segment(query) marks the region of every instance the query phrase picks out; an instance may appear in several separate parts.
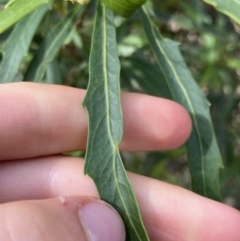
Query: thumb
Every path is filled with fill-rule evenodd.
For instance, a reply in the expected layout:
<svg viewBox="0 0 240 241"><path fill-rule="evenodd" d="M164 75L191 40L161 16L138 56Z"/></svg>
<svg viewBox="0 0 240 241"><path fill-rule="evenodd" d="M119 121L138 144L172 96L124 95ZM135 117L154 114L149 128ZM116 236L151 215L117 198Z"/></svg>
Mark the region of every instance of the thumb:
<svg viewBox="0 0 240 241"><path fill-rule="evenodd" d="M51 199L31 201L21 201L3 204L0 205L0 241L7 241L15 240L22 241L40 241L44 240L55 241L63 241L67 240L76 241L125 241L125 234L123 222L117 212L109 205L102 201L93 198L85 197L60 197Z"/></svg>

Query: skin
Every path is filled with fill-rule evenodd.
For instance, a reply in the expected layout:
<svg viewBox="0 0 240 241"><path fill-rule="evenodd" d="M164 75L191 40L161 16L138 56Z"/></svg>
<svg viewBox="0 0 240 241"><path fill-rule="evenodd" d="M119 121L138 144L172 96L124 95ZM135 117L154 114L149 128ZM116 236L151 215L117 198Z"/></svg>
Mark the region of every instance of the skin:
<svg viewBox="0 0 240 241"><path fill-rule="evenodd" d="M86 196L99 197L94 185L89 177L83 175L83 167L84 163L82 159L64 156L59 153L85 148L87 133L87 115L85 109L80 107L84 97L85 91L68 87L29 83L14 83L0 85L0 113L1 117L0 128L1 132L0 145L0 203L0 240L9 241L16 240L27 241L31 233L35 240L70 240L68 235L72 235L72 240L86 240L80 228L76 228L75 216L70 215L70 211L75 208L73 204L64 209L56 197L62 196L70 203L86 203ZM182 188L149 178L129 173L129 177L131 181L139 203L142 217L151 241L227 241L240 241L240 212L225 205L200 196ZM186 142L191 130L191 121L186 111L178 104L168 100L139 94L123 94L122 99L124 122L124 136L120 146L122 150L132 151L165 150L176 148ZM54 233L55 229L61 230L59 234Z"/></svg>

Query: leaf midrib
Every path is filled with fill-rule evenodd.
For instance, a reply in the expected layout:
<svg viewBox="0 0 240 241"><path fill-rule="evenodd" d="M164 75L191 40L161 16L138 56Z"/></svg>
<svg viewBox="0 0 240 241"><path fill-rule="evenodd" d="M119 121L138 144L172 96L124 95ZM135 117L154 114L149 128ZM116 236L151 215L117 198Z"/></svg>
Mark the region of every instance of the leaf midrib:
<svg viewBox="0 0 240 241"><path fill-rule="evenodd" d="M107 72L107 55L106 51L107 41L107 30L106 25L107 27L107 22L106 15L107 16L106 12L106 8L103 8L104 14L103 13L104 17L105 15L103 23L104 34L103 39L104 37L104 41L102 41L103 45L102 47L103 49L103 63L105 67L103 69L103 73L104 77L106 80L104 86L105 86L106 100L106 105L108 112L108 116L110 116L110 108L109 101L110 103L109 92L109 80ZM117 189L117 190L119 194L121 193L119 187L118 183L118 179L116 175L117 171L116 170L116 163L118 152L118 148L115 144L113 140L111 129L111 127L110 118L107 118L107 127L109 134L111 142L112 148L114 150L113 155L113 164L114 176ZM132 223L132 218L130 217L125 204L124 200L123 200L121 195L119 195L120 198L123 206L125 210L125 214L127 215L134 230L139 240L141 240L133 222Z"/></svg>
<svg viewBox="0 0 240 241"><path fill-rule="evenodd" d="M172 66L171 62L168 58L166 54L161 46L158 42L159 41L155 41L159 48L160 48L164 55L166 60L168 61L169 65L170 66L179 85L185 96L190 109L193 112L191 113L195 113L194 109L192 105L188 95L186 92L186 91L178 77L178 76L175 71L174 67ZM193 114L192 116L194 125L196 129L198 138L198 140L200 148L201 156L201 164L202 162L201 170L204 175L205 175L204 167L203 154L203 149L200 137L200 134L195 115ZM154 41L156 39L157 39L156 33L153 24L150 24L152 33L155 37ZM204 189L204 193L206 193L205 184L204 179L202 179ZM143 8L145 13L147 17L149 22L151 23L151 21L149 18L149 17L144 8Z"/></svg>

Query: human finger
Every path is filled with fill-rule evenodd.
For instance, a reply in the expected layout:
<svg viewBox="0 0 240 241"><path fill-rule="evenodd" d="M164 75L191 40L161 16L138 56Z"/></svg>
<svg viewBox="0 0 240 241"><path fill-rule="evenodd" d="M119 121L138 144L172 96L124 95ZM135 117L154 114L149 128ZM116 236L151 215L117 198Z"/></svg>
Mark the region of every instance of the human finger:
<svg viewBox="0 0 240 241"><path fill-rule="evenodd" d="M110 241L114 240L121 241L125 241L125 234L123 222L117 212L112 207L101 201L92 198L84 197L60 197L52 199L42 200L21 201L3 204L0 207L0 240L5 241L11 241L15 240L22 241L31 241L54 240L63 241L67 240L78 241Z"/></svg>
<svg viewBox="0 0 240 241"><path fill-rule="evenodd" d="M29 158L39 156L56 154L71 151L85 149L87 136L87 114L85 109L80 106L83 100L86 91L74 88L62 86L32 83L12 83L0 85L0 102L1 100L0 112L1 119L0 126L1 131L0 146L0 160ZM172 101L140 94L130 94L124 93L122 97L124 124L124 137L119 148L130 151L163 150L174 148L184 143L188 137L191 129L191 123L190 118L185 109L178 104Z"/></svg>
<svg viewBox="0 0 240 241"><path fill-rule="evenodd" d="M210 241L214 240L223 241L229 240L234 241L240 241L240 235L239 225L240 221L240 213L236 210L223 204L207 199L182 188L149 178L130 173L129 174L139 204L144 223L150 236L150 241L168 241L173 240L180 241ZM84 195L98 197L96 189L92 181L89 177L83 175L83 168L84 162L78 158L55 156L56 157L41 158L19 162L8 162L0 164L0 184L1 202L23 199L35 199L52 197L62 195L66 196L79 194Z"/></svg>

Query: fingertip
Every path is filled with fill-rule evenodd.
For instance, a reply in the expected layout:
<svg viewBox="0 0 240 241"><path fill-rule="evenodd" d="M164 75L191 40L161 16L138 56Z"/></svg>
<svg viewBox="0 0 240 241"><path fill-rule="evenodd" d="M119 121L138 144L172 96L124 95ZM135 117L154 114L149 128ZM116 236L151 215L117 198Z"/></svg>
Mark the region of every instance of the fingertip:
<svg viewBox="0 0 240 241"><path fill-rule="evenodd" d="M124 122L124 133L123 140L120 147L125 150L137 151L139 150L143 151L164 150L174 149L184 144L191 132L191 119L187 111L179 104L173 101L161 98L139 94L130 94L124 93L122 99Z"/></svg>
<svg viewBox="0 0 240 241"><path fill-rule="evenodd" d="M186 142L190 135L192 128L192 123L191 118L189 114L185 108L181 105L173 101L167 100L166 99L166 104L164 108L166 108L165 112L168 112L168 115L166 115L166 126L168 126L168 131L166 131L166 135L165 138L164 143L166 143L166 148L164 149L172 149L177 148L184 144Z"/></svg>

